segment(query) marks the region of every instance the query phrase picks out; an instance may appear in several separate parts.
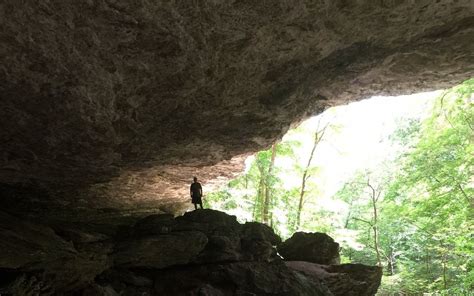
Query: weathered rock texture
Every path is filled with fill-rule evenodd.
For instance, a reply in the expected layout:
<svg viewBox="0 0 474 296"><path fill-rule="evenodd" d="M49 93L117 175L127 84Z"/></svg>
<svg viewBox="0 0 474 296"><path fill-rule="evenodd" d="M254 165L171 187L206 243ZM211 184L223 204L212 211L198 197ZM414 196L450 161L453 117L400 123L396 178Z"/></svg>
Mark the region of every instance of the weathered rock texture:
<svg viewBox="0 0 474 296"><path fill-rule="evenodd" d="M306 275L307 277L316 281L323 281L334 295L355 296L366 296L375 295L380 284L382 275L382 268L374 266L367 266L359 264L327 265L314 264L314 263L298 261L289 261L284 263L292 269L300 272Z"/></svg>
<svg viewBox="0 0 474 296"><path fill-rule="evenodd" d="M474 75L474 4L472 0L369 1L325 0L256 1L238 0L186 1L61 0L33 1L4 0L0 4L0 183L17 188L12 198L19 209L24 201L39 203L66 208L142 208L161 206L167 211L180 212L186 208L187 186L194 173L206 181L205 190L241 170L243 156L267 146L286 132L291 125L330 106L375 95L396 95L448 87Z"/></svg>
<svg viewBox="0 0 474 296"><path fill-rule="evenodd" d="M287 260L297 261L302 260L320 264L340 264L339 245L331 237L323 233L312 233L296 232L286 241L278 246L278 252Z"/></svg>
<svg viewBox="0 0 474 296"><path fill-rule="evenodd" d="M152 215L141 219L137 217L126 227L117 228L115 224L109 225L107 232L103 231L104 226L87 225L89 230L85 230L83 225L65 225L61 224L41 225L19 220L0 211L0 248L5 251L0 253L0 295L64 295L105 296L122 295L126 296L163 295L254 295L343 296L351 295L371 296L376 293L381 277L381 268L354 264L334 265L324 265L303 261L283 261L276 251L276 245L282 241L268 226L258 223L239 224L234 216L211 210L196 210L175 219L167 215ZM316 252L315 248L323 248L319 253L328 253L325 245L300 245L302 253L309 254Z"/></svg>

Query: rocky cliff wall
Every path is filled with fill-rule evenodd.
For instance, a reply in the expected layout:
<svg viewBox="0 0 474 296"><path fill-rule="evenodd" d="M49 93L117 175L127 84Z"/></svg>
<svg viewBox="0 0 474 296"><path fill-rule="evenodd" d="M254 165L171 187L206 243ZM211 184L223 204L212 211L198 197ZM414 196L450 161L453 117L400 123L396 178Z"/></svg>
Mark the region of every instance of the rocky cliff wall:
<svg viewBox="0 0 474 296"><path fill-rule="evenodd" d="M186 208L187 186L194 174L209 183L232 177L241 170L244 156L266 147L285 133L291 125L328 107L376 95L397 95L448 87L474 75L474 3L470 0L407 1L391 0L369 1L332 1L292 0L278 1L214 0L210 1L80 0L17 1L3 0L0 6L0 180L10 197L7 207L18 206L30 209L38 206L81 209L110 207L131 208L161 207L167 211L179 212Z"/></svg>
<svg viewBox="0 0 474 296"><path fill-rule="evenodd" d="M254 222L239 224L234 216L211 210L197 210L176 218L168 214L153 214L141 219L135 216L135 221L124 219L98 227L92 224L64 223L44 225L21 220L0 211L0 272L0 295L33 295L49 296L58 295L91 296L142 296L155 295L250 296L254 295L307 296L373 296L380 285L382 271L379 267L356 264L332 264L334 257L339 257L339 245L326 235L300 233L282 244L280 238L266 225ZM283 249L285 261L276 253ZM299 261L293 261L296 254Z"/></svg>

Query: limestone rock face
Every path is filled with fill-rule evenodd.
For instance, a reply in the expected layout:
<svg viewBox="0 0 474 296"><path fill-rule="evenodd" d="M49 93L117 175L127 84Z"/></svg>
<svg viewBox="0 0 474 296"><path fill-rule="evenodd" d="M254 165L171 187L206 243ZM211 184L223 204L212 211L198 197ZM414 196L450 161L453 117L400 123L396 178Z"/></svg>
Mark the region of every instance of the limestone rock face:
<svg viewBox="0 0 474 296"><path fill-rule="evenodd" d="M284 263L292 269L301 272L307 276L316 280L323 280L331 292L335 296L368 296L375 295L379 286L382 275L382 268L380 267L357 264L327 265L322 265L308 262L296 261L289 261Z"/></svg>
<svg viewBox="0 0 474 296"><path fill-rule="evenodd" d="M9 295L60 295L64 292L83 288L93 282L95 276L110 268L110 261L107 256L107 248L102 246L101 251L91 251L84 248L74 246L73 242L67 242L55 233L51 227L18 219L10 215L0 211L0 268L0 292Z"/></svg>
<svg viewBox="0 0 474 296"><path fill-rule="evenodd" d="M304 277L288 268L281 262L266 263L256 262L239 262L228 264L207 265L182 269L172 269L156 273L154 278L156 282L163 283L155 286L154 291L159 295L249 295L282 295L321 296L331 296L333 295L323 283L319 281L307 281Z"/></svg>
<svg viewBox="0 0 474 296"><path fill-rule="evenodd" d="M207 237L202 233L198 231L184 231L182 232L157 236L155 237L146 237L132 240L127 242L123 242L116 247L118 249L114 255L116 265L129 267L156 268L164 268L170 266L190 263L191 259L195 257L201 252L208 241Z"/></svg>
<svg viewBox="0 0 474 296"><path fill-rule="evenodd" d="M171 230L172 226L176 224L173 216L169 214L154 214L156 215L151 215L144 218L140 220L134 225L133 230L133 236L139 236L137 237L148 235L160 234L169 233Z"/></svg>
<svg viewBox="0 0 474 296"><path fill-rule="evenodd" d="M46 208L137 208L158 207L168 212L179 213L190 207L187 186L194 174L205 181L205 191L241 171L243 156L268 146L286 132L291 125L330 106L375 95L396 95L448 87L474 75L474 43L472 39L474 20L474 5L471 0L409 1L320 1L302 0L280 1L215 0L211 1L155 1L69 0L29 1L3 0L0 7L0 183L14 187L16 193L2 200L2 207L35 208L46 202Z"/></svg>
<svg viewBox="0 0 474 296"><path fill-rule="evenodd" d="M293 236L278 246L278 251L286 261L305 261L322 264L340 264L339 248L339 244L334 241L331 237L323 233L313 233L295 232Z"/></svg>
<svg viewBox="0 0 474 296"><path fill-rule="evenodd" d="M380 268L361 265L321 265L309 262L284 261L276 254L275 247L281 240L270 227L257 223L239 224L235 217L214 210L198 210L173 219L169 215L155 214L139 219L128 229L117 229L115 224L110 224L111 228L117 230L114 236L103 230L104 225L94 226L86 233L81 225L69 225L63 229L57 225L50 226L18 221L13 217L0 213L0 220L6 217L12 231L1 228L0 247L7 251L0 252L0 293L7 295L51 295L124 296L163 295L306 295L323 296L346 295L375 295L382 275ZM164 222L171 228L165 232L161 231ZM158 231L151 231L155 225Z"/></svg>

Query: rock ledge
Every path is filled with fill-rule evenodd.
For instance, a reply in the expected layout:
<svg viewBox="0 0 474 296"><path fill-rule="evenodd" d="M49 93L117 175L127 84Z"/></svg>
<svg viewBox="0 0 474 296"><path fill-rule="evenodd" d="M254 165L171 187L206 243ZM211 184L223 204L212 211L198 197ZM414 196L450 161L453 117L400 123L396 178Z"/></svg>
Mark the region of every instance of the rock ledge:
<svg viewBox="0 0 474 296"><path fill-rule="evenodd" d="M89 296L138 295L322 295L374 295L380 283L381 268L351 264L337 265L320 264L304 261L283 261L276 251L276 246L294 245L303 254L310 254L309 261L314 261L312 254L330 254L326 261L319 255L318 260L329 262L335 260L331 249L338 244L325 234L311 234L299 233L294 235L311 240L312 244L305 244L293 238L281 244L281 240L269 226L254 222L239 224L235 217L221 212L207 209L190 212L178 218L155 214L140 219L126 227L111 227L117 231L102 233L104 226L87 232L81 226L40 225L20 220L0 211L0 248L8 251L0 254L0 293L19 295L85 295Z"/></svg>

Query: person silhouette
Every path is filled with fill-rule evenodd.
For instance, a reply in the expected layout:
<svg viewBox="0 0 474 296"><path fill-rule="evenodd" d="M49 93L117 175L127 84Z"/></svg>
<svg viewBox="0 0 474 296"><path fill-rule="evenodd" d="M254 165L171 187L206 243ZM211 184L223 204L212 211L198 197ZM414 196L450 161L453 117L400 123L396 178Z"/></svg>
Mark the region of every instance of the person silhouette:
<svg viewBox="0 0 474 296"><path fill-rule="evenodd" d="M198 181L197 177L194 177L193 180L194 182L191 184L190 189L190 193L192 201L196 210L198 209L197 205L199 204L201 209L203 209L202 200L202 194L203 196L202 188L201 184Z"/></svg>

